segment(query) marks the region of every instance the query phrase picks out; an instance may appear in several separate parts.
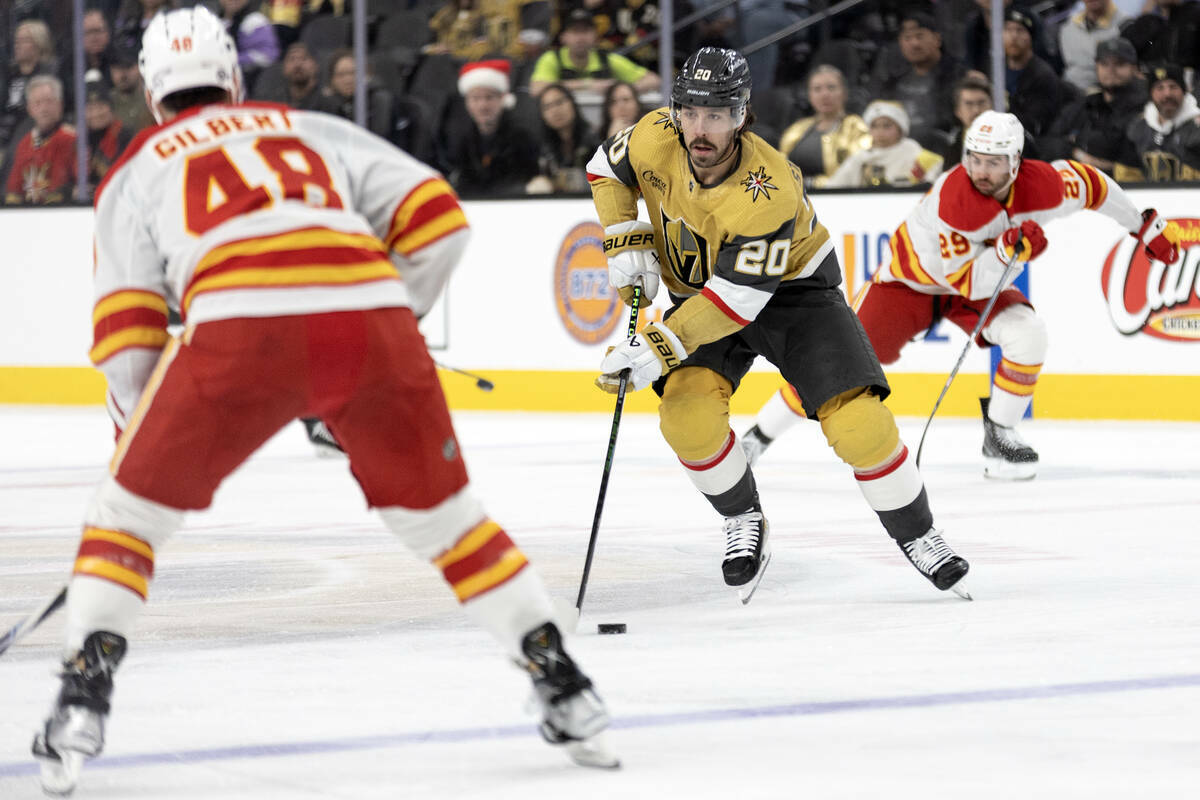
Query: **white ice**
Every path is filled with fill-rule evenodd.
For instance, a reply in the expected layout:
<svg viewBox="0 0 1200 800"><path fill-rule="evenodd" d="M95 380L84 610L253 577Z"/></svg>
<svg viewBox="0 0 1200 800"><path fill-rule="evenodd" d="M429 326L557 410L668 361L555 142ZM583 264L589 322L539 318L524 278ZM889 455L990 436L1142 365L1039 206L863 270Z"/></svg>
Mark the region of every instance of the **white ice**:
<svg viewBox="0 0 1200 800"><path fill-rule="evenodd" d="M1200 424L1027 422L1023 430L1042 453L1042 473L1030 483L997 483L981 477L979 421L938 418L922 457L934 512L948 542L971 561L972 604L937 591L903 559L811 423L777 442L759 464L758 481L774 540L774 560L753 602L744 608L720 580L721 522L691 486L648 415L624 418L583 619L570 647L610 705L615 721L610 737L625 763L618 773L582 769L541 741L523 710L529 684L483 633L469 626L434 569L403 550L365 508L344 462L314 458L298 423L285 430L224 485L212 510L193 517L159 554L151 601L118 679L106 753L85 768L77 798L442 798L490 800L509 798L1123 798L1196 796L1200 773ZM460 413L455 419L478 493L565 603L575 600L609 433L608 416ZM103 410L0 409L0 628L6 629L61 586L74 558L80 518L112 446ZM61 614L0 659L0 799L40 797L28 743L53 698ZM596 636L598 622L625 622L625 636ZM901 420L905 440L914 447L924 420Z"/></svg>

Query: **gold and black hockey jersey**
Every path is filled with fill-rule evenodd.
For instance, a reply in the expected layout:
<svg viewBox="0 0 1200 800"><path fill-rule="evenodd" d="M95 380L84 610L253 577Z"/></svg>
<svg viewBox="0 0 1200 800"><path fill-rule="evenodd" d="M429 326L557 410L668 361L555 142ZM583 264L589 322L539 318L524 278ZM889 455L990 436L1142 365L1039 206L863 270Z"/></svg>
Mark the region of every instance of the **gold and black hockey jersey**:
<svg viewBox="0 0 1200 800"><path fill-rule="evenodd" d="M664 284L679 307L667 322L690 352L700 345L723 337L752 322L780 286L833 287L842 280L829 234L819 221L803 189L801 172L773 147L753 133L743 133L735 167L723 180L711 185L702 185L695 176L667 108L659 108L603 143L588 164L589 179L601 224L606 226L638 218L637 199L641 193L655 233Z"/></svg>

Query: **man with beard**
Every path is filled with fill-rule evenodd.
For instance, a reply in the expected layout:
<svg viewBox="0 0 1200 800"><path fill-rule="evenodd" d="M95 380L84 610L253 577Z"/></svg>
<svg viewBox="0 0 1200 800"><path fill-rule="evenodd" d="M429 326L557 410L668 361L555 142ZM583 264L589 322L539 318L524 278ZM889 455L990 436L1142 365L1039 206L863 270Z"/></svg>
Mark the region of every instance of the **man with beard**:
<svg viewBox="0 0 1200 800"><path fill-rule="evenodd" d="M1183 70L1176 65L1154 66L1148 77L1150 101L1145 104L1142 116L1134 119L1126 130L1137 154L1136 168L1121 171L1126 174L1125 179L1168 182L1200 179L1200 112L1195 97L1186 92Z"/></svg>
<svg viewBox="0 0 1200 800"><path fill-rule="evenodd" d="M725 584L736 588L743 604L749 601L769 561L768 527L750 466L729 425L729 399L757 356L768 358L797 390L836 454L851 467L859 489L903 554L937 589L959 592L969 564L950 549L935 526L922 479L883 401L891 390L859 322L845 301L834 244L804 193L802 174L768 143L746 129L753 121L748 106L752 85L746 59L734 50L704 47L691 56L673 81L670 107L657 109L603 143L587 166L597 212L604 229L610 281L627 302L653 299L662 280L673 303L663 322L652 323L611 350L602 361L598 385L606 391L637 390L651 386L660 397L660 429L697 489L724 519L725 553L721 567ZM650 223L638 221L638 194L644 199Z"/></svg>
<svg viewBox="0 0 1200 800"><path fill-rule="evenodd" d="M1051 158L1071 158L1113 175L1116 164L1135 164L1138 156L1126 134L1126 129L1134 117L1138 115L1146 101L1146 89L1138 75L1136 50L1128 40L1118 37L1102 41L1096 48L1095 71L1100 90L1068 105L1055 121L1047 134L1039 140L1040 148Z"/></svg>
<svg viewBox="0 0 1200 800"><path fill-rule="evenodd" d="M1046 327L1022 292L1011 285L1021 270L1007 271L1008 261L1029 263L1048 246L1041 224L1086 208L1112 218L1141 242L1150 258L1172 264L1178 257L1178 228L1150 208L1140 213L1116 182L1094 167L1073 160L1041 161L1023 158L1024 130L1015 116L988 110L975 119L966 135L964 161L939 179L891 237L891 255L855 300L856 311L882 364L894 363L907 343L945 318L970 334L993 294L999 295L975 342L981 347L1000 346L1002 356L987 398L980 399L984 428L984 476L1010 480L1034 478L1040 457L1014 429L1030 405L1047 348ZM796 406L811 407L790 385L771 398L744 439L755 460L771 441L800 419Z"/></svg>

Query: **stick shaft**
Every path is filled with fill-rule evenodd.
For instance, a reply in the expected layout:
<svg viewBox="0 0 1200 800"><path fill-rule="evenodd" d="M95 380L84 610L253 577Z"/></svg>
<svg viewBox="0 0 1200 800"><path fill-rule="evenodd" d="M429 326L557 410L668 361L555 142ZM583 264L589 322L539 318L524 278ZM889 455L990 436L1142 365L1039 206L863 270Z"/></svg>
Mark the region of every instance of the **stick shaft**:
<svg viewBox="0 0 1200 800"><path fill-rule="evenodd" d="M915 465L919 468L925 440L935 415L974 342L985 324L1000 295L1007 287L1010 278L1019 261L1022 238L1020 235L1014 245L1013 255L1007 264L1004 272L996 288L985 307L961 352L940 393L926 422L921 436L915 461Z"/></svg>
<svg viewBox="0 0 1200 800"><path fill-rule="evenodd" d="M593 561L600 523L617 442L620 422L629 378L629 370L624 370L621 374L607 452L600 485L586 556L575 606L577 611L581 612ZM635 334L642 294L641 285L635 287L627 334L627 339Z"/></svg>
<svg viewBox="0 0 1200 800"><path fill-rule="evenodd" d="M28 615L24 619L2 636L0 636L0 655L1 655L35 629L61 607L65 602L68 588L64 585L56 595Z"/></svg>

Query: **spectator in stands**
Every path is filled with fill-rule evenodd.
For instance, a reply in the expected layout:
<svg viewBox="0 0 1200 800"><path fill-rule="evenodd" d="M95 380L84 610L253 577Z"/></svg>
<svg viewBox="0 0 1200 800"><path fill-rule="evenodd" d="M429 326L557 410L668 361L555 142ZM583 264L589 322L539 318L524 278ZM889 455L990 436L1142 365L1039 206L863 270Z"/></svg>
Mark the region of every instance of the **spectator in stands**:
<svg viewBox="0 0 1200 800"><path fill-rule="evenodd" d="M28 113L34 125L15 145L5 188L5 200L8 205L46 205L62 203L70 199L76 176L75 130L71 127L63 124L62 82L54 75L38 75L30 79L25 91Z"/></svg>
<svg viewBox="0 0 1200 800"><path fill-rule="evenodd" d="M580 113L573 94L561 84L550 84L537 96L541 123L540 138L539 173L527 185L527 193L584 192L589 190L585 167L600 143L600 139Z"/></svg>
<svg viewBox="0 0 1200 800"><path fill-rule="evenodd" d="M850 155L871 145L871 139L867 124L860 116L846 112L847 90L846 81L840 70L830 65L820 65L813 69L808 78L807 95L815 115L798 120L785 129L779 141L779 150L801 170L806 186L823 186L828 179Z"/></svg>
<svg viewBox="0 0 1200 800"><path fill-rule="evenodd" d="M459 194L508 194L524 192L526 184L538 171L538 150L536 136L518 125L509 109L512 102L509 73L511 68L506 60L470 62L461 69L457 87L464 100L468 118L460 124L452 125L443 133L448 143L442 159L442 168Z"/></svg>
<svg viewBox="0 0 1200 800"><path fill-rule="evenodd" d="M864 119L870 130L872 145L849 156L824 185L829 188L875 187L907 186L932 182L942 170L942 158L935 153L926 150L912 138L908 138L909 120L903 106L893 101L877 100L870 103L864 113Z"/></svg>
<svg viewBox="0 0 1200 800"><path fill-rule="evenodd" d="M907 12L901 23L898 38L900 60L888 58L886 52L877 58L871 84L871 96L880 99L893 99L903 104L910 120L912 137L924 146L940 149L945 146L949 131L954 125L952 88L965 71L963 65L942 51L942 41L933 16L920 10Z"/></svg>
<svg viewBox="0 0 1200 800"><path fill-rule="evenodd" d="M274 28L281 52L298 39L301 26L304 19L304 13L309 0L264 0L262 10Z"/></svg>
<svg viewBox="0 0 1200 800"><path fill-rule="evenodd" d="M1126 132L1137 153L1140 172L1132 170L1122 176L1123 170L1116 170L1118 179L1164 182L1200 180L1200 111L1195 97L1186 92L1183 68L1177 65L1153 66L1148 75L1150 101L1145 105L1143 115L1133 120Z"/></svg>
<svg viewBox="0 0 1200 800"><path fill-rule="evenodd" d="M124 0L116 17L113 38L117 46L129 49L140 54L142 35L152 18L161 11L168 10L178 7L178 0Z"/></svg>
<svg viewBox="0 0 1200 800"><path fill-rule="evenodd" d="M597 34L591 13L583 9L576 9L567 16L560 36L562 47L545 52L537 61L530 79L530 92L535 96L552 83L561 83L573 92L583 92L604 93L614 80L631 82L640 93L657 89L661 83L658 75L620 55L597 49Z"/></svg>
<svg viewBox="0 0 1200 800"><path fill-rule="evenodd" d="M35 76L54 74L54 52L48 27L43 21L30 19L17 24L13 37L12 62L8 71L3 111L0 115L0 156L8 152L28 127L28 120L26 96L28 84Z"/></svg>
<svg viewBox="0 0 1200 800"><path fill-rule="evenodd" d="M1033 39L1036 30L1031 14L1011 6L1005 15L1005 24L1002 37L1006 60L1005 88L1008 94L1009 111L1017 116L1027 132L1035 138L1047 130L1064 103L1075 98L1064 95L1063 85L1051 66L1033 52Z"/></svg>
<svg viewBox="0 0 1200 800"><path fill-rule="evenodd" d="M991 76L991 56L990 29L991 19L990 0L975 0L976 6L966 27L965 36L965 55L968 68L979 71L986 76ZM1040 17L1030 8L1033 4L1032 0L1004 0L1005 13L1014 9L1022 12L1028 19L1032 27L1033 53L1052 67L1056 73L1061 72L1061 62L1050 46L1049 37L1045 36L1044 26Z"/></svg>
<svg viewBox="0 0 1200 800"><path fill-rule="evenodd" d="M1200 3L1189 0L1148 0L1147 6L1151 11L1138 17L1123 30L1123 35L1135 45L1141 64L1175 64L1200 73Z"/></svg>
<svg viewBox="0 0 1200 800"><path fill-rule="evenodd" d="M630 83L623 81L614 81L605 92L601 113L601 121L599 132L601 138L606 138L635 123L648 111L639 100L636 88Z"/></svg>
<svg viewBox="0 0 1200 800"><path fill-rule="evenodd" d="M116 117L120 120L124 129L134 134L154 123L154 118L145 101L145 95L135 51L118 47L111 52L109 72L111 86L110 97L110 104Z"/></svg>
<svg viewBox="0 0 1200 800"><path fill-rule="evenodd" d="M549 39L553 18L553 8L549 0L448 0L434 14L428 23L435 39L422 50L430 54L447 54L459 59L473 61L488 55L502 55L512 58L522 58L541 51Z"/></svg>
<svg viewBox="0 0 1200 800"><path fill-rule="evenodd" d="M1094 66L1099 91L1078 99L1060 112L1046 135L1038 141L1046 159L1070 158L1115 176L1114 169L1117 164L1135 166L1138 162L1137 154L1126 132L1132 120L1141 115L1147 99L1145 84L1138 72L1136 51L1129 41L1119 36L1101 41L1097 47Z"/></svg>
<svg viewBox="0 0 1200 800"><path fill-rule="evenodd" d="M424 52L432 54L447 54L459 59L476 60L488 53L491 48L488 38L488 20L477 0L449 0L433 14L429 24L434 36L434 41L424 47Z"/></svg>
<svg viewBox="0 0 1200 800"><path fill-rule="evenodd" d="M280 48L276 32L267 17L250 5L250 0L220 0L221 16L227 30L234 39L238 52L238 59L247 89L252 88L259 73L265 68L275 63L280 56Z"/></svg>
<svg viewBox="0 0 1200 800"><path fill-rule="evenodd" d="M88 185L92 194L132 139L132 133L124 127L114 113L110 100L110 91L97 70L89 71L86 85L85 118L87 143Z"/></svg>
<svg viewBox="0 0 1200 800"><path fill-rule="evenodd" d="M598 32L604 49L618 49L628 46L635 46L627 55L633 61L653 69L658 63L658 40L645 42L646 37L660 30L659 3L646 0L583 0L582 7L593 12ZM683 0L675 0L674 5L675 20L679 19L691 10ZM683 51L687 47L676 48Z"/></svg>
<svg viewBox="0 0 1200 800"><path fill-rule="evenodd" d="M1083 9L1063 23L1059 30L1060 51L1064 66L1063 79L1084 93L1097 89L1096 51L1099 43L1120 36L1120 26L1128 20L1118 9L1112 0L1083 0Z"/></svg>
<svg viewBox="0 0 1200 800"><path fill-rule="evenodd" d="M944 169L948 169L961 162L963 154L964 137L972 122L981 114L992 107L992 87L986 80L973 73L956 82L954 89L954 114L958 124L950 131L951 141L942 152Z"/></svg>
<svg viewBox="0 0 1200 800"><path fill-rule="evenodd" d="M354 52L342 48L333 54L329 64L325 90L318 104L318 109L354 121L354 100L356 81L356 68ZM367 80L367 128L377 135L386 138L392 133L393 97L368 73Z"/></svg>
<svg viewBox="0 0 1200 800"><path fill-rule="evenodd" d="M109 24L102 11L95 9L85 11L82 21L82 34L84 58L84 71L99 70L102 82L109 82L109 65L111 57L111 32ZM60 66L60 77L64 82L73 81L74 69L74 58L66 59Z"/></svg>
<svg viewBox="0 0 1200 800"><path fill-rule="evenodd" d="M258 87L255 93L255 99L282 103L297 109L308 110L318 110L321 103L321 89L318 79L318 63L306 44L300 40L289 45L282 62L282 73L285 84L281 87Z"/></svg>

